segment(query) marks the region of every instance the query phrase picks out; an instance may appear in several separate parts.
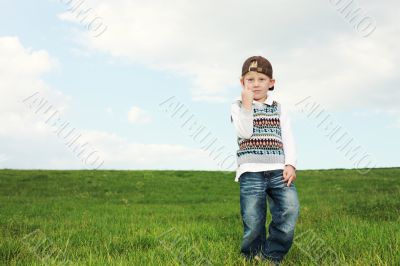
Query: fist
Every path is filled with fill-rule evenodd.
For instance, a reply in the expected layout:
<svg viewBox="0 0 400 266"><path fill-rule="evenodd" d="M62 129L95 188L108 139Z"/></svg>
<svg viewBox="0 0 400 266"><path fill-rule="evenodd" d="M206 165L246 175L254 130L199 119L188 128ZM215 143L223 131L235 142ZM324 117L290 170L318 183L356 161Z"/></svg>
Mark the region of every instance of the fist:
<svg viewBox="0 0 400 266"><path fill-rule="evenodd" d="M254 93L252 89L246 86L243 86L243 89L241 93L242 101L245 105L246 106L251 106L252 102L254 98Z"/></svg>

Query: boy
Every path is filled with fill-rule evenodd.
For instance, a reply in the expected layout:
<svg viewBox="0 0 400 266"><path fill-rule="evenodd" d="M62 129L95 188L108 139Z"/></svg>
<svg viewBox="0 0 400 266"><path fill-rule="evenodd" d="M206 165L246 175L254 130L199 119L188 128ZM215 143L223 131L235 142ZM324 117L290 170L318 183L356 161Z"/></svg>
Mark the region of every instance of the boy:
<svg viewBox="0 0 400 266"><path fill-rule="evenodd" d="M278 265L289 250L293 243L295 223L299 214L299 203L294 182L296 178L296 155L294 141L287 111L267 92L274 90L274 83L272 66L268 60L261 56L252 56L245 61L242 67L242 75L240 79L242 90L241 94L231 106L231 120L238 136L237 140L239 148L236 154L238 166L235 181L240 183L240 208L243 224L244 235L242 240L240 253L249 259L268 260ZM267 198L272 218L268 231L268 238L266 238L266 200Z"/></svg>

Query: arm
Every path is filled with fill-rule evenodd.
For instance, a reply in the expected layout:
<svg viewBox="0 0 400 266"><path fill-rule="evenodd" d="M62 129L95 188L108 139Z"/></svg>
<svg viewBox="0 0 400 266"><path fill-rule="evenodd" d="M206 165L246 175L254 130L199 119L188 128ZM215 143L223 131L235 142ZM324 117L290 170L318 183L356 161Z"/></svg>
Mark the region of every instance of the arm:
<svg viewBox="0 0 400 266"><path fill-rule="evenodd" d="M281 128L283 147L285 155L285 167L283 175L285 183L287 180L287 187L296 179L296 168L297 160L296 155L295 142L292 131L290 119L288 113L286 109L281 107L281 117L280 115Z"/></svg>
<svg viewBox="0 0 400 266"><path fill-rule="evenodd" d="M287 109L281 106L281 113L280 118L281 128L283 147L285 155L285 166L287 165L291 165L295 169L296 169L297 161L296 152L295 141L292 130L291 125L291 121Z"/></svg>
<svg viewBox="0 0 400 266"><path fill-rule="evenodd" d="M240 107L237 102L231 104L231 121L233 124L235 128L237 135L242 138L246 138L247 139L251 137L253 133L253 109L249 110L244 107L245 106Z"/></svg>

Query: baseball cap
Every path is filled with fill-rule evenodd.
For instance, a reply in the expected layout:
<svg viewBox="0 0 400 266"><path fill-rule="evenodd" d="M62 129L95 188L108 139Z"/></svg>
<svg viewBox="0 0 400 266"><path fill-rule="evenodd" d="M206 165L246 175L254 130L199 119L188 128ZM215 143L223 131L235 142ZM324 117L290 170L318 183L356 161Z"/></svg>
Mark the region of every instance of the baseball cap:
<svg viewBox="0 0 400 266"><path fill-rule="evenodd" d="M242 77L247 73L251 71L255 71L266 75L272 79L273 77L273 71L271 63L265 58L261 56L253 56L251 57L247 58L242 67ZM274 86L270 88L268 89L270 90L274 90Z"/></svg>

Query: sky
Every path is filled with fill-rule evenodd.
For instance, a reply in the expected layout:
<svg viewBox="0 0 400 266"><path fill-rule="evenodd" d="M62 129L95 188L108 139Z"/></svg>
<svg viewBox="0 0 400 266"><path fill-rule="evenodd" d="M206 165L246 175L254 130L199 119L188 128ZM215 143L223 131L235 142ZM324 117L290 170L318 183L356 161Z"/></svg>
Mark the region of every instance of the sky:
<svg viewBox="0 0 400 266"><path fill-rule="evenodd" d="M383 4L376 1L331 0L321 1L255 0L245 1L206 1L50 0L24 1L0 1L0 168L31 169L156 169L236 171L237 136L230 120L230 105L242 92L239 80L243 62L250 56L261 55L269 59L274 67L275 89L271 95L288 108L296 145L298 169L362 168L399 166L400 107L399 100L400 25L397 18L400 8L399 1L387 1Z"/></svg>

